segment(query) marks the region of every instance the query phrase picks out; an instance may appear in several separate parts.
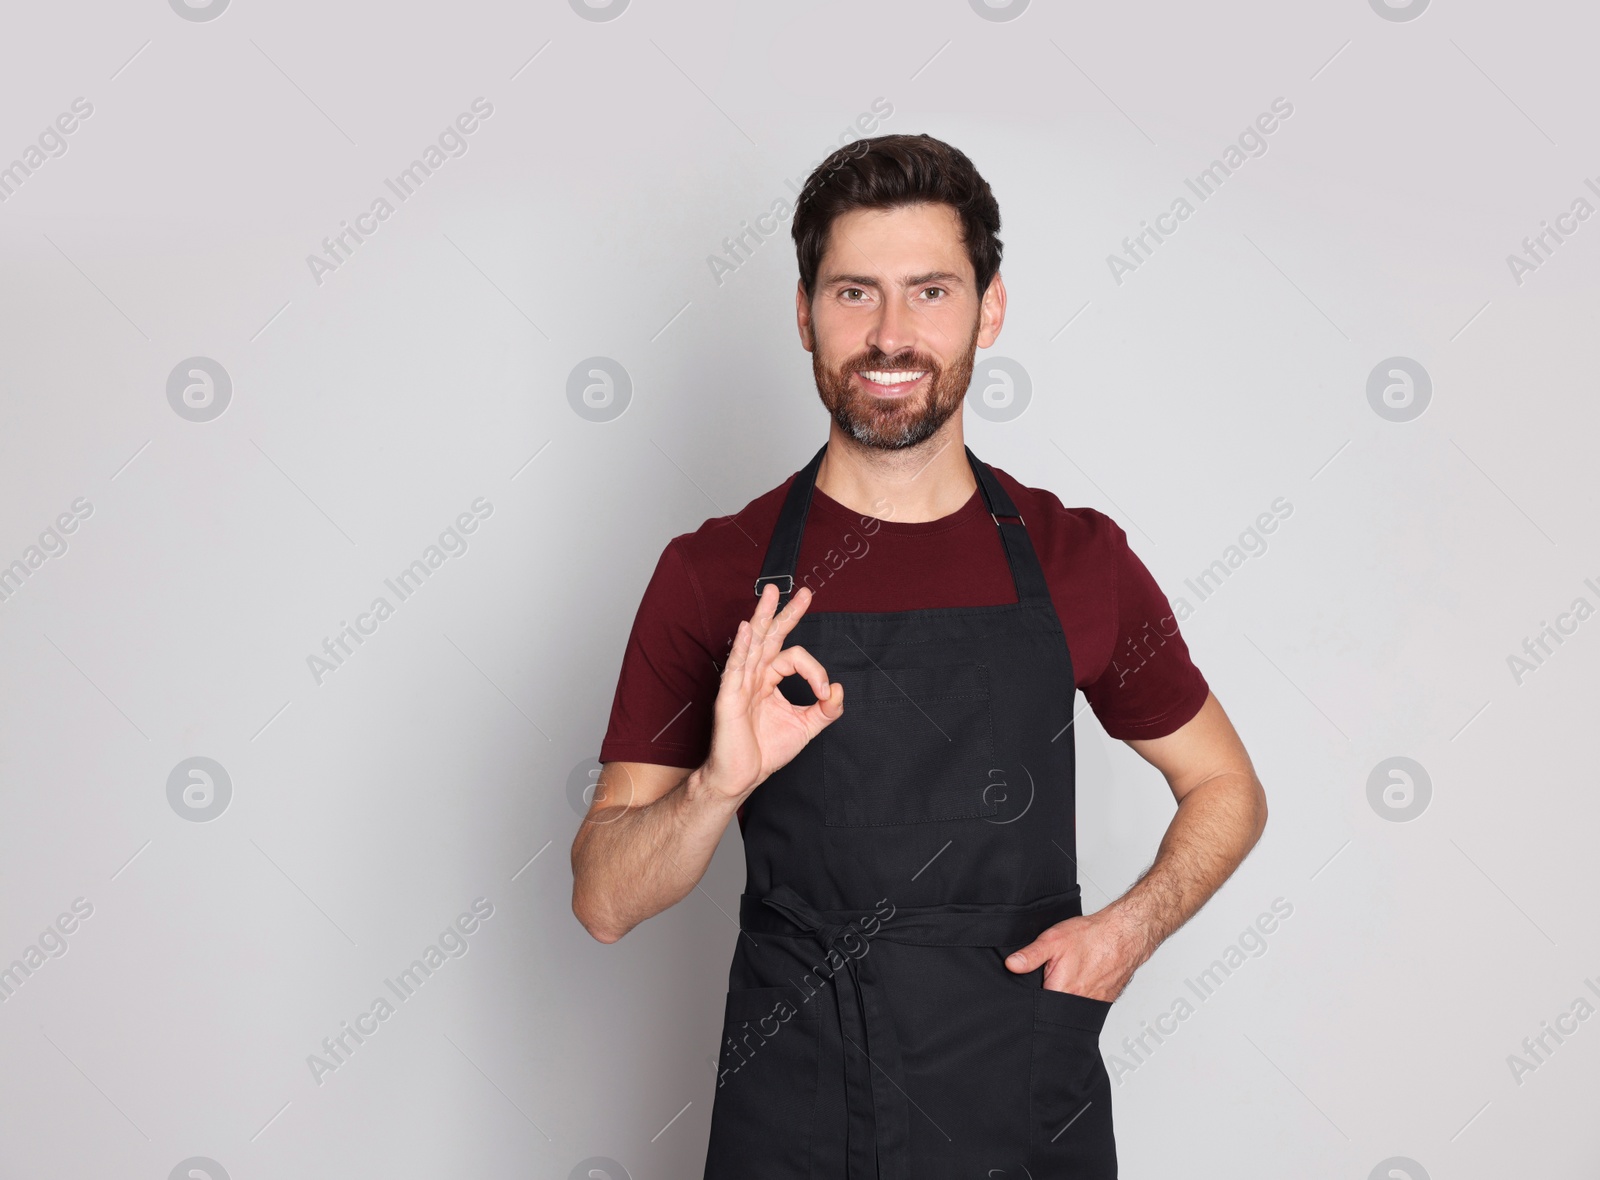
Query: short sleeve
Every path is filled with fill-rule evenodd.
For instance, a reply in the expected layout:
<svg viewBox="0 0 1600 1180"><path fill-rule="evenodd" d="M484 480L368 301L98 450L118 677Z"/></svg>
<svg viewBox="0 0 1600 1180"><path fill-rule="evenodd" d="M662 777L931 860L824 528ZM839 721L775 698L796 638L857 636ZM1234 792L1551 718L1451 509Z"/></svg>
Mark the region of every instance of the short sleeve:
<svg viewBox="0 0 1600 1180"><path fill-rule="evenodd" d="M642 596L626 646L607 727L599 754L599 761L631 761L691 768L701 765L709 751L713 708L721 677L721 667L712 659L702 596L675 538L663 551Z"/></svg>
<svg viewBox="0 0 1600 1180"><path fill-rule="evenodd" d="M1121 527L1109 521L1109 557L1115 572L1113 603L1115 632L1111 658L1098 678L1081 689L1108 736L1121 740L1158 738L1172 733L1196 715L1210 693L1209 685L1192 660L1169 600L1139 557L1133 552Z"/></svg>

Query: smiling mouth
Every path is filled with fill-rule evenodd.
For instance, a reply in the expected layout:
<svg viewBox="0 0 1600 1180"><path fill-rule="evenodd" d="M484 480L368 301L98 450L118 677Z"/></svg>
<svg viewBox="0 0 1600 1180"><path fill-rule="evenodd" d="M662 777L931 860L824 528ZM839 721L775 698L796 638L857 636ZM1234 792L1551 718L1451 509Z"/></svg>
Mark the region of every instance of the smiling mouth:
<svg viewBox="0 0 1600 1180"><path fill-rule="evenodd" d="M869 391L879 395L894 396L908 392L927 375L928 370L866 370L856 374Z"/></svg>

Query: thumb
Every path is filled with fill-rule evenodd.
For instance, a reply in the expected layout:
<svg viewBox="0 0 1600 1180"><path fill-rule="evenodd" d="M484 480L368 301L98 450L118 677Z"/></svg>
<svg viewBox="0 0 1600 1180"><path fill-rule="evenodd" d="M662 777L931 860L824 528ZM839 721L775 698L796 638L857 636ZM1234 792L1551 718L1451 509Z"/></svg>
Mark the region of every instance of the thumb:
<svg viewBox="0 0 1600 1180"><path fill-rule="evenodd" d="M1016 973L1025 973L1033 970L1047 962L1049 958L1048 949L1042 941L1038 940L1009 955L1005 961L1006 968Z"/></svg>
<svg viewBox="0 0 1600 1180"><path fill-rule="evenodd" d="M842 684L835 682L827 685L827 695L820 698L806 709L807 713L820 720L820 724L816 725L814 733L842 716L844 709L844 690Z"/></svg>

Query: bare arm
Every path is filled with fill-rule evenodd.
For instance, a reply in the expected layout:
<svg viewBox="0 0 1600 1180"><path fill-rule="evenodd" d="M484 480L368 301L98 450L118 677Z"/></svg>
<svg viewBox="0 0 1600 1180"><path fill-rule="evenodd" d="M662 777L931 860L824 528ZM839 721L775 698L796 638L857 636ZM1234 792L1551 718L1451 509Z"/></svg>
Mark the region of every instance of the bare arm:
<svg viewBox="0 0 1600 1180"><path fill-rule="evenodd" d="M747 796L843 711L843 686L829 683L824 669L803 647L781 645L812 599L810 588L800 587L783 611L775 613L778 591L771 585L764 589L752 619L741 622L723 672L715 705L710 753L705 764L692 770L644 763L605 762L590 809L572 845L573 912L593 937L613 943L639 923L684 898L703 875L728 823ZM819 700L803 709L793 706L776 688L781 679L796 672L804 677Z"/></svg>
<svg viewBox="0 0 1600 1180"><path fill-rule="evenodd" d="M1046 987L1114 1001L1140 966L1219 889L1261 837L1267 818L1265 794L1239 737L1215 696L1210 694L1194 718L1163 738L1128 741L1129 746L1163 773L1179 805L1150 867L1124 895L1095 913L1059 923L1006 961L1013 971L1030 971L1046 963Z"/></svg>
<svg viewBox="0 0 1600 1180"><path fill-rule="evenodd" d="M739 801L708 786L704 766L693 769L634 762L604 762L593 800L572 846L573 912L589 932L601 942L614 942L635 925L684 898L703 874Z"/></svg>

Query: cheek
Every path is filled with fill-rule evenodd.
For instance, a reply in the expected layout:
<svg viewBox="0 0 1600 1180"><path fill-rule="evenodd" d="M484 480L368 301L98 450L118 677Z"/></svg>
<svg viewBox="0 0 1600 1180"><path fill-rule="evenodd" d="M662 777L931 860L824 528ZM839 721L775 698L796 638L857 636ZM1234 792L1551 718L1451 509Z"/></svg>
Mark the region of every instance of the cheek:
<svg viewBox="0 0 1600 1180"><path fill-rule="evenodd" d="M814 358L830 371L839 372L849 361L865 352L866 345L856 332L845 326L837 325L819 325L815 340Z"/></svg>

